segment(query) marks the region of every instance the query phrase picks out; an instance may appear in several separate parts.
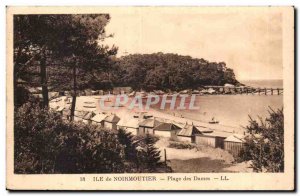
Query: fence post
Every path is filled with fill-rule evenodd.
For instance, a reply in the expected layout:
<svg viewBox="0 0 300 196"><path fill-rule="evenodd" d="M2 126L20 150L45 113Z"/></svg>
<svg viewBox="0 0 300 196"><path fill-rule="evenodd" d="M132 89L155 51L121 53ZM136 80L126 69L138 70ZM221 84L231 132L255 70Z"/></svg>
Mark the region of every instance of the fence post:
<svg viewBox="0 0 300 196"><path fill-rule="evenodd" d="M164 153L165 165L167 165L167 158L166 149L164 149Z"/></svg>

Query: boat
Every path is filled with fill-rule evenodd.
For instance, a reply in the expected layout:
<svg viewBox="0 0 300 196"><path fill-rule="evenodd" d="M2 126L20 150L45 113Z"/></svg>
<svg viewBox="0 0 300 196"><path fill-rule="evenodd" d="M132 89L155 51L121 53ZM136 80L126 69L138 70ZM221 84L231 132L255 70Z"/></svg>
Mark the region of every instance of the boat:
<svg viewBox="0 0 300 196"><path fill-rule="evenodd" d="M82 107L87 108L96 108L96 106L92 105L85 105Z"/></svg>
<svg viewBox="0 0 300 196"><path fill-rule="evenodd" d="M211 124L218 124L220 122L218 121L213 117L211 120L211 121L208 122Z"/></svg>

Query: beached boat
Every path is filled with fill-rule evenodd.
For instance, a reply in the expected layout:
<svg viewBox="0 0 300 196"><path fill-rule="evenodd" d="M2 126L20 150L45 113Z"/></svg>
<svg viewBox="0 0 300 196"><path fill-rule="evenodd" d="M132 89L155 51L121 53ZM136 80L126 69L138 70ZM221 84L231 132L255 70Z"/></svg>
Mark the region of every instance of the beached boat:
<svg viewBox="0 0 300 196"><path fill-rule="evenodd" d="M85 105L82 107L87 108L96 108L96 106L94 105Z"/></svg>
<svg viewBox="0 0 300 196"><path fill-rule="evenodd" d="M220 122L218 121L213 117L211 120L211 121L208 122L211 124L218 124Z"/></svg>

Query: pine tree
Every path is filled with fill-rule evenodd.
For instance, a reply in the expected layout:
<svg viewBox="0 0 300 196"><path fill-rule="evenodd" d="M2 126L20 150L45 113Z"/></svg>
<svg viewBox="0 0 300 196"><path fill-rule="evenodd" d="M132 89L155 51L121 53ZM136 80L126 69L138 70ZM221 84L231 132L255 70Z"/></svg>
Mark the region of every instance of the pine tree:
<svg viewBox="0 0 300 196"><path fill-rule="evenodd" d="M127 161L131 161L135 163L137 162L137 154L136 145L137 144L133 143L133 137L131 133L129 131L128 133L124 130L123 129L119 129L117 134L120 144L124 146L124 150L125 158Z"/></svg>
<svg viewBox="0 0 300 196"><path fill-rule="evenodd" d="M145 145L143 149L142 163L147 170L151 172L156 171L157 168L161 166L160 160L161 156L160 155L160 151L154 146L156 141L154 139L151 135L147 134L144 140L144 145Z"/></svg>
<svg viewBox="0 0 300 196"><path fill-rule="evenodd" d="M269 115L265 120L260 119L260 123L250 118L250 124L247 128L249 134L246 138L246 147L242 153L241 151L241 157L245 160L251 160L253 169L258 172L284 172L284 118L283 109L279 109L276 111L270 108Z"/></svg>

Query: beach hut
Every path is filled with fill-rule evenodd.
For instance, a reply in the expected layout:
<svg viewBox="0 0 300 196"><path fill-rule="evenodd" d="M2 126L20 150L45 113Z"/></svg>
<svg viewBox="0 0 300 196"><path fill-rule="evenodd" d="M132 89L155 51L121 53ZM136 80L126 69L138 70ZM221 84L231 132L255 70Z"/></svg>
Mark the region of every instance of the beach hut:
<svg viewBox="0 0 300 196"><path fill-rule="evenodd" d="M188 94L190 92L187 88L186 90L183 90L178 93L180 94Z"/></svg>
<svg viewBox="0 0 300 196"><path fill-rule="evenodd" d="M132 87L114 87L113 89L113 93L114 95L123 94L127 94L132 92L133 91Z"/></svg>
<svg viewBox="0 0 300 196"><path fill-rule="evenodd" d="M65 108L62 112L62 119L65 120L69 120L70 118L71 110L67 108Z"/></svg>
<svg viewBox="0 0 300 196"><path fill-rule="evenodd" d="M154 134L154 127L158 126L160 123L160 121L159 121L154 118L155 119L146 119L139 123L139 128L138 135L149 134Z"/></svg>
<svg viewBox="0 0 300 196"><path fill-rule="evenodd" d="M230 94L235 93L235 89L234 88L235 86L231 84L225 84L224 87L224 93L226 94Z"/></svg>
<svg viewBox="0 0 300 196"><path fill-rule="evenodd" d="M83 117L83 122L87 124L91 124L91 120L92 118L95 114L93 112L89 111L88 112L87 111Z"/></svg>
<svg viewBox="0 0 300 196"><path fill-rule="evenodd" d="M154 90L154 93L157 95L163 95L165 92L161 90Z"/></svg>
<svg viewBox="0 0 300 196"><path fill-rule="evenodd" d="M215 94L216 92L213 88L209 88L207 91L208 94Z"/></svg>
<svg viewBox="0 0 300 196"><path fill-rule="evenodd" d="M237 156L238 156L241 151L244 147L245 143L245 135L238 134L234 134L228 137L224 140L224 149L232 154L232 155Z"/></svg>
<svg viewBox="0 0 300 196"><path fill-rule="evenodd" d="M194 90L193 89L192 94L200 94L200 91L198 90Z"/></svg>
<svg viewBox="0 0 300 196"><path fill-rule="evenodd" d="M226 83L225 85L224 83L224 87L232 88L236 87L232 84L230 84Z"/></svg>
<svg viewBox="0 0 300 196"><path fill-rule="evenodd" d="M58 106L55 110L55 112L60 113L62 115L63 114L63 110L66 108L63 106Z"/></svg>
<svg viewBox="0 0 300 196"><path fill-rule="evenodd" d="M225 138L226 138L232 134L232 133L225 132L221 131L214 131L208 128L204 129L199 128L202 134L197 134L195 139L195 143L200 145L211 146L211 147L224 149L224 142Z"/></svg>
<svg viewBox="0 0 300 196"><path fill-rule="evenodd" d="M93 95L92 90L91 89L88 89L84 90L84 92L85 96L89 96Z"/></svg>
<svg viewBox="0 0 300 196"><path fill-rule="evenodd" d="M100 125L98 126L104 127L104 120L107 116L107 115L100 113L97 114L91 118L91 123L95 125Z"/></svg>
<svg viewBox="0 0 300 196"><path fill-rule="evenodd" d="M117 130L117 124L120 120L120 119L117 115L113 114L112 114L108 116L104 119L104 127L108 129Z"/></svg>
<svg viewBox="0 0 300 196"><path fill-rule="evenodd" d="M160 124L154 128L154 134L159 136L164 137L175 139L177 138L177 134L181 129L180 127L172 123L162 123Z"/></svg>
<svg viewBox="0 0 300 196"><path fill-rule="evenodd" d="M74 121L81 122L83 121L83 117L89 112L86 111L74 111Z"/></svg>
<svg viewBox="0 0 300 196"><path fill-rule="evenodd" d="M186 124L185 125L177 134L177 139L180 141L185 141L193 143L195 143L195 136L198 134L202 134L200 130L192 124L193 125Z"/></svg>
<svg viewBox="0 0 300 196"><path fill-rule="evenodd" d="M118 129L122 129L133 134L133 135L137 135L139 128L139 119L137 118L132 118L128 119L124 118L122 119L117 123L117 127Z"/></svg>

